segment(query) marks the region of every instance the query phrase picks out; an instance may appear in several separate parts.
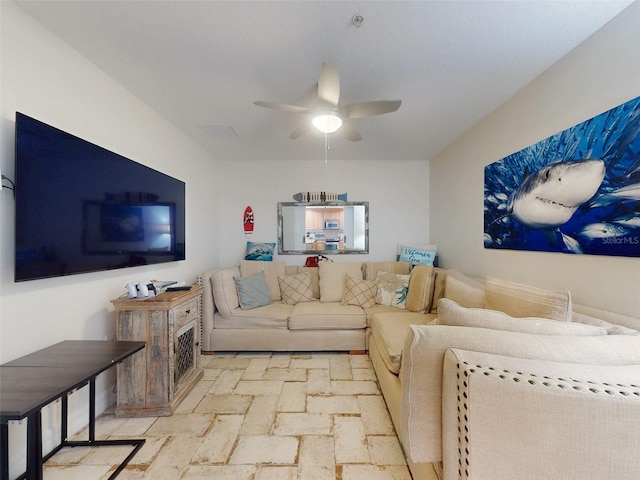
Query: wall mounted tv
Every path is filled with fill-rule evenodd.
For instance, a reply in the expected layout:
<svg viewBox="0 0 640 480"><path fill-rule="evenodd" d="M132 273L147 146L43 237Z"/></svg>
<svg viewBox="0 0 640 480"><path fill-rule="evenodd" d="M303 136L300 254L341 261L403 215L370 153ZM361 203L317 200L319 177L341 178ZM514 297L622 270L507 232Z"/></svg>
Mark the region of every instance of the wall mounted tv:
<svg viewBox="0 0 640 480"><path fill-rule="evenodd" d="M16 180L15 281L20 281L184 260L185 256L185 183L18 112L16 116Z"/></svg>

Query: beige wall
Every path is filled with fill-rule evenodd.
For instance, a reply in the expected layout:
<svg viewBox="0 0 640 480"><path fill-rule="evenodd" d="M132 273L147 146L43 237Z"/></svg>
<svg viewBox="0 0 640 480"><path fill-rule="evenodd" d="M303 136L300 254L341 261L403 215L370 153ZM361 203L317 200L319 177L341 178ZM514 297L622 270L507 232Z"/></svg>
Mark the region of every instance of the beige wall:
<svg viewBox="0 0 640 480"><path fill-rule="evenodd" d="M442 264L478 276L488 274L516 281L522 281L548 287L566 287L571 290L575 302L638 316L640 312L640 258L578 255L483 249L483 200L484 166L640 95L640 2L636 2L612 21L534 81L431 161L430 203L431 241L438 244Z"/></svg>

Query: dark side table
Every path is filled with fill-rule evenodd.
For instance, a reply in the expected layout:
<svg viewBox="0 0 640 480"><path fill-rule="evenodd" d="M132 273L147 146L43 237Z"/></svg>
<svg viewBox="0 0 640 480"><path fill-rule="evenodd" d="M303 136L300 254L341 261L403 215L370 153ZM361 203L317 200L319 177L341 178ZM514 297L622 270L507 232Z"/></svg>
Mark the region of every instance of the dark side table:
<svg viewBox="0 0 640 480"><path fill-rule="evenodd" d="M9 480L8 422L27 418L27 470L17 479L38 480L43 479L42 464L64 447L83 446L98 446L131 445L135 448L108 479L114 479L144 444L144 439L95 440L95 380L97 376L145 347L145 342L127 341L70 341L59 343L4 364L0 368L0 480ZM68 394L87 385L89 386L89 438L85 441L71 441L67 439L68 417ZM59 445L46 455L42 456L42 439L41 408L57 400L62 400L61 437Z"/></svg>

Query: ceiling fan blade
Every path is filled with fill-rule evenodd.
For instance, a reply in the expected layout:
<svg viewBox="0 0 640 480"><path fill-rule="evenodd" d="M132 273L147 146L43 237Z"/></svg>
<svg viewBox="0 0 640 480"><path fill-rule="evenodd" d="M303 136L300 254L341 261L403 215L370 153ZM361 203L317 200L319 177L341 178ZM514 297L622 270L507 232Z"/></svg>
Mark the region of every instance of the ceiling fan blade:
<svg viewBox="0 0 640 480"><path fill-rule="evenodd" d="M379 115L393 112L399 109L402 102L399 100L387 101L389 100L383 100L379 101L373 101L351 104L344 107L346 118L359 118Z"/></svg>
<svg viewBox="0 0 640 480"><path fill-rule="evenodd" d="M334 68L324 62L323 64L318 83L318 98L323 101L331 104L337 106L339 101L340 93L340 80L338 71Z"/></svg>
<svg viewBox="0 0 640 480"><path fill-rule="evenodd" d="M362 140L362 136L360 134L351 123L344 121L339 131L344 137L353 142Z"/></svg>
<svg viewBox="0 0 640 480"><path fill-rule="evenodd" d="M289 138L292 139L296 139L308 133L310 129L310 127L306 121L304 124L297 128L290 134Z"/></svg>
<svg viewBox="0 0 640 480"><path fill-rule="evenodd" d="M309 110L308 108L295 105L292 105L276 103L260 101L255 101L254 104L258 106L269 108L277 109L293 113L303 113Z"/></svg>

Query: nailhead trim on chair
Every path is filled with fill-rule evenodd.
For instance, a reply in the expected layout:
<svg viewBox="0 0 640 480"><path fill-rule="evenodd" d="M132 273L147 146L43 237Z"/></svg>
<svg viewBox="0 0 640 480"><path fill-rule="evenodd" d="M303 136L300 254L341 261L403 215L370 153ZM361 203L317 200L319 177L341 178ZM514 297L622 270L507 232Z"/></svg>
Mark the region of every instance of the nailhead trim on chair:
<svg viewBox="0 0 640 480"><path fill-rule="evenodd" d="M578 380L559 377L555 378L522 372L516 372L479 365L470 366L468 362L457 363L457 374L458 448L458 467L459 479L469 479L469 468L468 407L467 403L468 395L468 385L467 380L471 374L480 373L485 376L490 376L505 380L510 380L517 383L526 382L532 385L541 385L545 387L566 390L571 389L580 393L604 394L616 397L634 397L640 399L640 386L635 384L626 385L622 384L613 384Z"/></svg>

